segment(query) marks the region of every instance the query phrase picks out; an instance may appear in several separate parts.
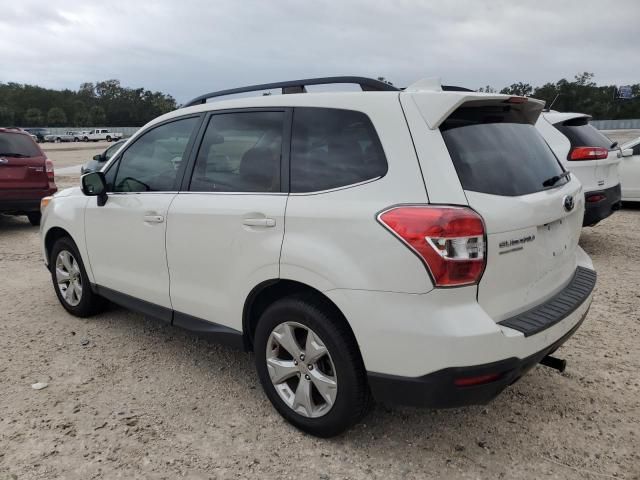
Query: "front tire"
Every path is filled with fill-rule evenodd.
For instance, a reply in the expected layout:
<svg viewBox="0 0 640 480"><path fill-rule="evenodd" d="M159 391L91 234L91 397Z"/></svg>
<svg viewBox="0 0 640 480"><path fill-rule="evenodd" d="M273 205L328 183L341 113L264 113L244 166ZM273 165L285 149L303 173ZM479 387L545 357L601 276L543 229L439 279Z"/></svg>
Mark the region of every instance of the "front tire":
<svg viewBox="0 0 640 480"><path fill-rule="evenodd" d="M87 317L99 312L104 304L104 300L92 291L90 282L76 245L69 237L62 237L57 240L52 247L49 264L54 288L59 301L66 310L74 316Z"/></svg>
<svg viewBox="0 0 640 480"><path fill-rule="evenodd" d="M366 413L371 400L366 378L366 374L357 345L349 328L336 312L309 296L295 296L279 300L267 308L260 318L255 333L255 358L258 375L267 396L279 413L290 423L301 430L318 437L331 437L339 434L356 424Z"/></svg>
<svg viewBox="0 0 640 480"><path fill-rule="evenodd" d="M106 139L107 142L111 142L112 140L111 136L107 136Z"/></svg>

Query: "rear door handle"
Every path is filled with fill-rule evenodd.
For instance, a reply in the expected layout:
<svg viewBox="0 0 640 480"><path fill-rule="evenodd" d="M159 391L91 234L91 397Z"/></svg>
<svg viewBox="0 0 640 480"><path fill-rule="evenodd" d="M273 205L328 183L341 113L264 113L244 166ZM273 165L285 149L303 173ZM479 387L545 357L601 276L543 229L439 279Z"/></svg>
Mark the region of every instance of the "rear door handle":
<svg viewBox="0 0 640 480"><path fill-rule="evenodd" d="M143 220L147 223L160 223L164 222L164 216L158 215L145 215Z"/></svg>
<svg viewBox="0 0 640 480"><path fill-rule="evenodd" d="M243 224L247 226L254 226L271 227L275 227L276 223L275 219L271 218L249 218L243 220Z"/></svg>

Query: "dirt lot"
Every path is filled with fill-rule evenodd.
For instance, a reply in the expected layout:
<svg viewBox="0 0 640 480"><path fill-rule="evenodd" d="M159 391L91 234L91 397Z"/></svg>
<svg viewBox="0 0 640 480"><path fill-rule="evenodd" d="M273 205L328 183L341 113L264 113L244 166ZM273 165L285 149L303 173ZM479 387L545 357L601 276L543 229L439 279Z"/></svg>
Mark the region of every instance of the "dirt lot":
<svg viewBox="0 0 640 480"><path fill-rule="evenodd" d="M254 371L252 355L227 349L116 307L94 318L81 320L70 316L59 305L40 257L38 231L22 218L0 217L0 479L188 478L192 479L229 478L387 479L392 478L611 478L640 479L640 289L640 206L628 207L594 228L584 229L581 244L593 259L599 275L595 299L584 325L557 354L569 361L564 375L539 366L488 406L443 411L376 408L360 425L336 440L320 440L301 434L283 421L264 397ZM50 152L56 165L75 165L67 155L90 158L90 152ZM58 178L62 186L77 183L77 176ZM49 387L36 391L30 387L35 382L47 382Z"/></svg>

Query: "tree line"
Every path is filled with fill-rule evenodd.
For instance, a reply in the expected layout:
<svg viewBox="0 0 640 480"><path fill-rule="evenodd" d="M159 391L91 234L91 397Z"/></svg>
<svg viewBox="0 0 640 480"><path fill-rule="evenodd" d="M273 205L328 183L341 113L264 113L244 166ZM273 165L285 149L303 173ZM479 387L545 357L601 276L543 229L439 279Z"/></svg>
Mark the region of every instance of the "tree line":
<svg viewBox="0 0 640 480"><path fill-rule="evenodd" d="M49 89L33 85L0 82L0 126L36 127L41 126L56 127L115 126L140 126L158 116L176 108L176 101L172 96L159 92L154 92L141 88L133 88L123 87L118 80L107 80L94 83L83 83L77 91L68 89L62 90Z"/></svg>
<svg viewBox="0 0 640 480"><path fill-rule="evenodd" d="M170 95L141 88L123 87L118 80L108 80L95 83L83 83L78 90L54 90L32 85L0 82L0 126L19 126L23 127L46 126L53 127L116 126L141 126L156 117L177 108L176 100ZM503 88L498 92L513 95L531 96L544 100L556 110L588 113L595 119L617 119L640 118L640 84L632 84L632 91L638 98L630 100L615 99L616 86L598 86L595 82L593 73L585 72L575 76L573 82L565 79L535 87L528 83L519 82ZM478 88L480 92L496 93L497 89L490 86ZM389 83L384 77L378 77L382 81Z"/></svg>
<svg viewBox="0 0 640 480"><path fill-rule="evenodd" d="M616 99L616 85L598 86L595 82L593 73L585 72L575 76L573 82L563 78L555 83L547 83L538 87L534 87L528 83L518 82L500 90L499 93L532 97L545 100L547 108L552 104L552 109L561 111L587 113L595 119L621 119L640 118L640 82L631 86L635 98L628 100ZM488 86L477 89L484 92L496 93L496 89Z"/></svg>

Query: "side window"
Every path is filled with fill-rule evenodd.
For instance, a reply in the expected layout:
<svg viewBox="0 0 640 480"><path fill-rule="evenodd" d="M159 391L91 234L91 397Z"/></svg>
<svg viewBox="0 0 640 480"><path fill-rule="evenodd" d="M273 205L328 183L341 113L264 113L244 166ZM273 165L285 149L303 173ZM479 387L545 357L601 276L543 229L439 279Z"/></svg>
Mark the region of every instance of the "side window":
<svg viewBox="0 0 640 480"><path fill-rule="evenodd" d="M387 171L387 162L377 134L368 116L361 112L346 110L318 108L296 108L294 112L291 153L291 192L315 192L345 186L384 176Z"/></svg>
<svg viewBox="0 0 640 480"><path fill-rule="evenodd" d="M198 121L198 117L192 117L179 120L159 126L145 133L134 142L121 156L113 184L113 191L120 192L171 191L176 188L175 184L178 169L185 158L185 151L190 137Z"/></svg>
<svg viewBox="0 0 640 480"><path fill-rule="evenodd" d="M280 166L284 112L242 112L240 113L224 113L211 116L199 149L190 186L190 191L211 192L280 192Z"/></svg>
<svg viewBox="0 0 640 480"><path fill-rule="evenodd" d="M633 155L640 155L640 143L633 147Z"/></svg>

